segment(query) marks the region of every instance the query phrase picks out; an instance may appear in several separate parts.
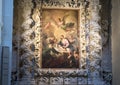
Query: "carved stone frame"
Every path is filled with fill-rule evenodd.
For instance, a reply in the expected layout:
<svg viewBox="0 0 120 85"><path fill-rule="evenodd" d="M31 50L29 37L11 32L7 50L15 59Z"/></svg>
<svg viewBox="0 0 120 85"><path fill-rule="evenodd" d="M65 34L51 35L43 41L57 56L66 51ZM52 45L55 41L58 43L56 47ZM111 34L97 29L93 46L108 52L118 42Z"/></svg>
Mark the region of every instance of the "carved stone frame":
<svg viewBox="0 0 120 85"><path fill-rule="evenodd" d="M41 1L36 2L40 4L38 6L40 13L39 17L40 16L41 17L40 20L42 19L42 9L60 9L75 10L79 11L79 13L78 17L79 17L78 21L79 25L78 23L79 27L78 26L79 30L79 34L80 38L79 36L80 44L79 42L80 46L79 48L80 48L79 52L80 50L79 54L80 52L80 61L79 59L80 64L78 69L55 69L51 68L47 69L42 69L40 64L40 68L36 71L39 71L36 73L41 73L42 71L43 75L41 76L48 75L45 73L50 73L48 72L53 73L51 74L55 76L56 73L63 73L64 75L64 72L67 73L73 74L75 72L76 74L74 76L77 75L75 76L79 75L77 74L80 71L82 71L83 75L82 73L83 76L87 76L86 66L87 68L86 61L86 55L87 57L86 49L87 45L86 40L86 24L85 26L86 22L86 11L85 11L87 8L87 2L82 1L82 0L77 2L67 1L57 1L51 0L47 2L43 0L43 3L42 1L40 2ZM39 43L40 47L39 52L41 52L42 45L43 44ZM42 28L39 28L40 31L41 29L40 36L43 36L41 35L42 31ZM40 23L40 27L42 27L42 23ZM41 38L40 41L38 42L41 42ZM37 43L36 47L38 45ZM40 53L39 55L41 55ZM81 77L81 74L80 75Z"/></svg>
<svg viewBox="0 0 120 85"><path fill-rule="evenodd" d="M87 77L91 77L93 78L97 76L93 75L95 76L91 75L94 73L98 74L97 77L99 78L101 70L100 64L101 60L102 52L101 35L99 34L101 30L101 28L98 22L99 22L100 19L99 12L100 9L99 0L93 1L86 1L78 0L77 2L73 1L59 1L49 0L51 1L46 2L48 1L38 2L42 5L39 5L38 7L40 11L40 15L42 15L42 8L59 9L69 9L80 10L79 18L80 20L79 24L80 34L80 67L77 69L45 69L39 68L37 71L38 75L41 76L74 76L80 77L81 76ZM41 18L43 17L41 16L40 16ZM41 28L38 29L41 30Z"/></svg>
<svg viewBox="0 0 120 85"><path fill-rule="evenodd" d="M52 0L22 0L19 2L18 9L23 9L22 19L23 18L24 18L23 21L19 22L20 21L16 19L17 22L14 22L15 28L15 32L14 37L18 37L17 39L13 40L15 45L16 46L12 46L15 48L17 47L18 64L18 70L17 68L18 74L22 73L22 75L23 81L27 76L27 78L32 76L33 77L36 79L44 80L44 82L49 82L51 76L56 78L59 77L59 78L68 77L77 77L77 80L81 79L83 77L87 79L96 79L101 78L101 72L102 68L101 67L102 49L102 44L101 31L101 27L98 22L100 21L99 11L100 9L99 0ZM79 24L80 34L80 65L79 69L42 69L41 66L40 62L41 60L41 40L42 26L41 22L42 16L42 8L47 8L54 9L52 8L59 9L71 9L80 10L80 14L79 16L80 20ZM20 18L21 18L21 14L19 15L18 13L19 17ZM19 66L19 64L20 63L23 65ZM82 82L82 80L79 81Z"/></svg>

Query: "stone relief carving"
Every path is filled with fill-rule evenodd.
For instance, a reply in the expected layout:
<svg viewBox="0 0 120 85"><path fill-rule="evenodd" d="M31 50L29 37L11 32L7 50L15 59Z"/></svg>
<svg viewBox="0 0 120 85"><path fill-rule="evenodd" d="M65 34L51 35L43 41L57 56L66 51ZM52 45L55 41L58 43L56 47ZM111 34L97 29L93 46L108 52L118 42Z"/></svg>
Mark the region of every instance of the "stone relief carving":
<svg viewBox="0 0 120 85"><path fill-rule="evenodd" d="M32 82L36 85L55 84L60 84L62 85L71 83L76 84L94 84L97 80L99 85L105 85L105 81L102 81L100 73L101 73L101 68L100 63L101 65L101 60L102 54L101 56L102 48L102 44L101 40L102 38L100 34L98 33L101 31L101 27L98 23L100 19L99 12L100 9L99 0L96 0L96 2L92 1L94 0L89 1L77 0L60 0L62 1L56 0L42 0L44 1L38 0L35 1L31 0L21 0L18 6L18 9L22 9L22 16L21 16L23 19L20 24L19 22L14 22L16 23L15 28L16 32L15 35L19 37L19 45L18 43L17 45L18 41L14 40L15 44L15 45L19 51L18 57L19 57L20 68L21 81L20 79L21 85L23 85L28 77L30 79L34 78L37 82L36 83L33 79L31 82ZM79 69L74 69L68 70L64 69L60 70L54 69L48 69L46 70L41 68L41 47L42 49L41 42L41 36L42 32L41 28L42 24L41 20L42 16L42 8L48 8L75 9L79 9L80 11L80 16L79 14L80 20L80 46L81 50L80 51L80 65ZM17 30L16 29L19 29L19 33L20 35L17 34ZM107 41L105 40L104 44Z"/></svg>
<svg viewBox="0 0 120 85"><path fill-rule="evenodd" d="M106 20L102 20L101 23L102 31L101 29L102 34L101 32L102 36L102 40L103 38L102 43L104 47L107 43L109 37L108 34L108 21Z"/></svg>
<svg viewBox="0 0 120 85"><path fill-rule="evenodd" d="M104 79L106 84L109 85L113 84L112 83L112 73L111 68L112 70L111 66L111 62L108 60L112 59L109 57L111 57L109 52L110 49L108 48L109 45L109 38L110 40L109 31L109 25L108 20L102 20L101 23L102 30L101 28L101 30L102 34L101 32L102 40L102 48L104 52L103 54L104 58L103 57L102 63L103 67L102 65L103 70L102 68L103 71L102 72L103 79ZM109 49L108 51L107 49L108 49ZM107 59L108 58L110 59Z"/></svg>
<svg viewBox="0 0 120 85"><path fill-rule="evenodd" d="M75 8L79 8L79 7L81 3L81 1L79 0L71 0L73 1L69 0L65 1L67 0L58 1L60 0L44 0L43 2L43 6L46 7L61 7L65 8L63 7Z"/></svg>

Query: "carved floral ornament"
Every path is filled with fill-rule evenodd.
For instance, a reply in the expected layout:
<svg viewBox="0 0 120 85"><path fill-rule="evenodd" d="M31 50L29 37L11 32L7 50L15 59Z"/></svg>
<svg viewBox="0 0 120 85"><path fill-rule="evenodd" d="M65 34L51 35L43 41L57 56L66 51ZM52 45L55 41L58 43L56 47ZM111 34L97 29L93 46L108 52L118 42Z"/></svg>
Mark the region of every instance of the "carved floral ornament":
<svg viewBox="0 0 120 85"><path fill-rule="evenodd" d="M92 78L98 77L100 76L101 66L100 67L101 57L102 48L101 35L98 33L101 31L101 27L98 23L100 19L99 12L100 9L99 0L54 0L22 0L19 5L20 5L19 8L23 8L23 14L24 20L21 26L20 32L21 32L20 40L20 44L19 48L20 52L19 54L20 58L20 63L22 64L20 67L20 72L24 74L21 75L25 76L40 77L45 76L43 77L52 76L70 76L77 77L81 76L86 77L94 77ZM79 38L79 46L80 50L79 51L79 68L73 69L54 69L50 68L46 69L43 69L41 64L42 60L41 58L42 52L42 31L43 33L42 26L42 13L44 9L60 9L65 10L63 9L71 10L75 10L79 11L78 18L78 26L79 32L78 30Z"/></svg>

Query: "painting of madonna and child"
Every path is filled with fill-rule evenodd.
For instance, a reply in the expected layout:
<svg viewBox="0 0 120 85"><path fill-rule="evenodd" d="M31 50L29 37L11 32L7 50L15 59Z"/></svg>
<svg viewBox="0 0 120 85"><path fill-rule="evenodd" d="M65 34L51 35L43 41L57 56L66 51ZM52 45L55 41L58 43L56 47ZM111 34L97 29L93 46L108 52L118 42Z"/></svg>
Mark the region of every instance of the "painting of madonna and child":
<svg viewBox="0 0 120 85"><path fill-rule="evenodd" d="M44 9L42 12L42 68L79 68L79 57L80 59L79 52L79 37L78 20L78 11L76 10L68 10L48 9Z"/></svg>

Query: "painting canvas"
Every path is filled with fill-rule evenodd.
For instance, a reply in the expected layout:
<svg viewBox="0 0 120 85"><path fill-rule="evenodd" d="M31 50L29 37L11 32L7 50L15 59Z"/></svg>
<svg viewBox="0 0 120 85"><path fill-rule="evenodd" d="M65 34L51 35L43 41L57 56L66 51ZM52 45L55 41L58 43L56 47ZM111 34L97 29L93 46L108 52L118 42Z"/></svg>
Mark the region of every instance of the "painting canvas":
<svg viewBox="0 0 120 85"><path fill-rule="evenodd" d="M78 16L78 12L77 10L53 9L43 9L42 14L42 68L79 68L79 60L80 56L79 51L80 48L79 43L79 35Z"/></svg>

